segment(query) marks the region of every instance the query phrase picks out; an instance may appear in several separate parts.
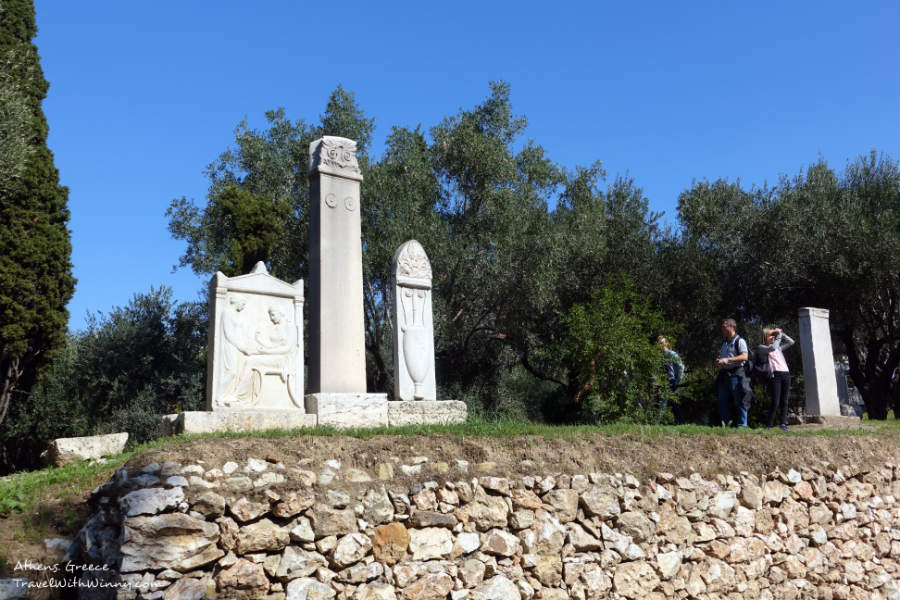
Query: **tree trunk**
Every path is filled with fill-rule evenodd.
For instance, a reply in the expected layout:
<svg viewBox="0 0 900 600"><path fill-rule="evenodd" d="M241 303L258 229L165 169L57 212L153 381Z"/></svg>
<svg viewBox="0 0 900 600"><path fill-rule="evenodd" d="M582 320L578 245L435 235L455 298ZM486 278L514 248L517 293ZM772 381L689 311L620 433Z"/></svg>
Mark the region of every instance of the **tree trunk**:
<svg viewBox="0 0 900 600"><path fill-rule="evenodd" d="M891 400L892 376L900 363L900 344L896 344L893 348L885 348L885 343L880 340L869 341L864 351L855 343L851 332L842 332L840 336L847 349L851 376L865 403L866 411L870 419L882 420L886 419L889 405Z"/></svg>
<svg viewBox="0 0 900 600"><path fill-rule="evenodd" d="M10 358L3 361L7 363L5 371L3 375L2 387L0 387L0 423L2 423L8 411L12 396L18 382L22 375L22 371L19 367L20 362L18 358L14 359Z"/></svg>

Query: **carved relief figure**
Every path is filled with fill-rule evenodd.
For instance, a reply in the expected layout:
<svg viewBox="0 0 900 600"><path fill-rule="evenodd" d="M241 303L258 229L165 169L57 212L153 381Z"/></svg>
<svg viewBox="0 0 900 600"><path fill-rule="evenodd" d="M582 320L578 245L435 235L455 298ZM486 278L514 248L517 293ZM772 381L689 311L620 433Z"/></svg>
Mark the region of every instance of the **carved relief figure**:
<svg viewBox="0 0 900 600"><path fill-rule="evenodd" d="M291 360L297 345L297 331L285 318L284 313L278 306L270 306L267 312L270 321L255 332L254 341L251 352L247 355L237 387L244 396L248 397L251 405L255 405L259 399L264 375L277 375L286 387L292 401L296 404L298 400L294 396L291 378L293 376Z"/></svg>
<svg viewBox="0 0 900 600"><path fill-rule="evenodd" d="M224 391L219 400L219 404L226 407L230 407L241 402L242 398L238 391L239 374L243 371L249 350L245 341L244 327L242 315L247 305L247 298L237 295L230 295L227 309L222 320L222 330L225 341L223 348L223 382L222 387Z"/></svg>
<svg viewBox="0 0 900 600"><path fill-rule="evenodd" d="M268 320L254 332L252 339L248 334L245 320L247 299L233 294L229 300L230 310L225 313L222 325L222 333L226 342L223 348L223 391L218 402L219 406L229 408L251 407L257 405L263 385L263 377L276 374L286 388L292 402L298 405L294 389L294 361L298 340L296 328L285 316L284 309L273 304L267 309Z"/></svg>

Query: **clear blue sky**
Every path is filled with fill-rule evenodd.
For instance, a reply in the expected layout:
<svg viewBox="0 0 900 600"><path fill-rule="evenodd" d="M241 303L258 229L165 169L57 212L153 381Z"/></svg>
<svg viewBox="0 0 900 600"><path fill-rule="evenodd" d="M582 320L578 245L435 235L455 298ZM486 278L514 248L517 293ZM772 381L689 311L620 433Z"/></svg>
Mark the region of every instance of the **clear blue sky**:
<svg viewBox="0 0 900 600"><path fill-rule="evenodd" d="M695 179L738 178L747 186L775 182L781 173L796 174L821 156L840 171L849 159L873 149L898 157L900 90L900 8L896 1L750 2L478 2L140 1L76 2L37 0L38 47L50 89L44 108L61 183L68 186L76 292L69 306L71 329L83 328L86 312L108 311L153 286L170 285L179 300L194 300L205 283L184 268L171 273L185 245L170 238L164 213L172 198L186 196L202 201L208 186L202 170L232 142L234 126L246 117L252 127L264 126L263 111L283 105L289 118L316 122L337 84L353 92L367 115L376 119L375 157L392 125L431 127L444 117L479 103L488 93L488 81L503 79L511 84L513 110L529 119L526 135L546 148L551 159L569 168L601 160L611 177L627 171L644 190L652 208L674 223L677 196Z"/></svg>

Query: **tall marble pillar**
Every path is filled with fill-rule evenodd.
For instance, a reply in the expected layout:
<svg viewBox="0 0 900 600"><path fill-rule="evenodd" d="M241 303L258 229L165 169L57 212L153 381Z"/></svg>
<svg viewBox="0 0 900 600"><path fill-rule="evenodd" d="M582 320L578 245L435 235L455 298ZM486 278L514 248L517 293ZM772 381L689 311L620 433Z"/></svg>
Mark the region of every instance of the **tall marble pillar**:
<svg viewBox="0 0 900 600"><path fill-rule="evenodd" d="M309 329L310 336L308 386L309 393L366 393L362 260L361 251L360 185L362 178L356 156L356 142L345 138L325 136L310 144L310 262Z"/></svg>
<svg viewBox="0 0 900 600"><path fill-rule="evenodd" d="M799 325L799 340L802 352L802 356L805 390L805 411L807 415L824 417L841 416L835 375L834 360L829 323L829 310L820 308L806 307L799 309L798 317Z"/></svg>
<svg viewBox="0 0 900 600"><path fill-rule="evenodd" d="M366 427L388 425L387 393L367 393L366 388L360 198L360 184L362 177L356 157L356 142L340 137L326 136L311 143L309 168L310 184L310 268L309 325L310 337L308 383L309 392L304 398L306 412L316 415L318 424L339 427Z"/></svg>

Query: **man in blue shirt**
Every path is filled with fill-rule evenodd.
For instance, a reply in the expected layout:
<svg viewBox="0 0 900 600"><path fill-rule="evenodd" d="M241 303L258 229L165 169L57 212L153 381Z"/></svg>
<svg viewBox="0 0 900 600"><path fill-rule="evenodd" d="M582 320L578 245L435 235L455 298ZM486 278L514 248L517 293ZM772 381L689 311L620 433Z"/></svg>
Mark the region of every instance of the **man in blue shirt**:
<svg viewBox="0 0 900 600"><path fill-rule="evenodd" d="M731 420L731 404L737 405L739 414L738 427L746 427L749 407L746 401L745 380L744 363L748 358L748 348L746 342L736 334L736 323L734 319L729 318L722 321L721 330L725 341L722 346L716 362L719 368L716 384L718 401L718 409L720 420L723 424L729 424Z"/></svg>

